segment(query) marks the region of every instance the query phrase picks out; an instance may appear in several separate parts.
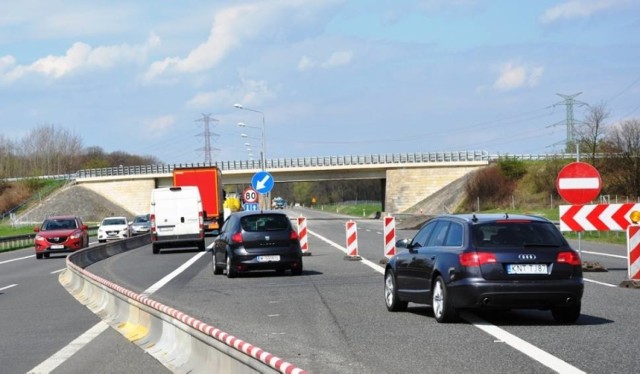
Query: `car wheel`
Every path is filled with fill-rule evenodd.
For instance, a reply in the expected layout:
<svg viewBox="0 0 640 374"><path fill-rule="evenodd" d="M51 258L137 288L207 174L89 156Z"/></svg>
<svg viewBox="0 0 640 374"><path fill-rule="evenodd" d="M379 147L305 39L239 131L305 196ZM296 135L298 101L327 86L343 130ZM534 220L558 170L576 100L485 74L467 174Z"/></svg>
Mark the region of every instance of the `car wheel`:
<svg viewBox="0 0 640 374"><path fill-rule="evenodd" d="M43 257L43 253L36 253L36 259L42 259Z"/></svg>
<svg viewBox="0 0 640 374"><path fill-rule="evenodd" d="M456 311L451 305L448 295L448 291L442 277L441 276L437 276L434 282L432 293L432 307L435 319L440 323L446 323L455 320L456 316Z"/></svg>
<svg viewBox="0 0 640 374"><path fill-rule="evenodd" d="M227 255L226 258L226 274L228 278L234 278L237 274L236 270L233 269L231 262L231 257Z"/></svg>
<svg viewBox="0 0 640 374"><path fill-rule="evenodd" d="M215 275L219 275L223 273L223 270L224 268L218 265L216 261L215 253L216 252L212 251L212 260L213 274Z"/></svg>
<svg viewBox="0 0 640 374"><path fill-rule="evenodd" d="M107 241L105 240L98 240L99 243L104 243Z"/></svg>
<svg viewBox="0 0 640 374"><path fill-rule="evenodd" d="M565 324L571 324L576 322L579 317L581 313L581 305L579 302L578 304L564 307L555 307L551 309L552 315L557 322Z"/></svg>
<svg viewBox="0 0 640 374"><path fill-rule="evenodd" d="M300 261L297 267L291 269L291 274L294 276L298 276L302 275L303 269L303 265L302 261Z"/></svg>
<svg viewBox="0 0 640 374"><path fill-rule="evenodd" d="M393 312L406 310L409 302L402 301L398 298L395 278L394 274L392 270L388 270L385 276L384 295L385 299L385 303L388 310Z"/></svg>
<svg viewBox="0 0 640 374"><path fill-rule="evenodd" d="M152 244L152 248L153 254L158 254L160 251L160 246L155 244Z"/></svg>
<svg viewBox="0 0 640 374"><path fill-rule="evenodd" d="M206 249L204 238L202 241L198 242L198 246L197 244L199 250L201 251L205 251Z"/></svg>

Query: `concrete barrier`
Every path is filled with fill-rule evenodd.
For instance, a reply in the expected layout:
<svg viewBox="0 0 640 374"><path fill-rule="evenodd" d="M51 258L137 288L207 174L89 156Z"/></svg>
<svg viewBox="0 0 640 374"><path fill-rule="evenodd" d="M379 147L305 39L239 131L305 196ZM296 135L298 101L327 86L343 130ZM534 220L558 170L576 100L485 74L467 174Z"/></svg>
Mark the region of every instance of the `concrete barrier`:
<svg viewBox="0 0 640 374"><path fill-rule="evenodd" d="M172 371L179 373L276 373L302 374L307 372L288 362L244 341L175 309L138 294L89 272L85 268L90 265L107 258L150 243L150 235L146 235L95 246L73 253L66 258L67 269L59 275L59 281L75 298L130 341L138 345Z"/></svg>

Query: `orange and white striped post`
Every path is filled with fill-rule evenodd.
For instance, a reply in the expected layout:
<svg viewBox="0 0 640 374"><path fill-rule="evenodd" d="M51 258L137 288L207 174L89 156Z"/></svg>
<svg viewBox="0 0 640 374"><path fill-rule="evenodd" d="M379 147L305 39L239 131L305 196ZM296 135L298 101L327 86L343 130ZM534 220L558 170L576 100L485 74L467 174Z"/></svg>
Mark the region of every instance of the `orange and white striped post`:
<svg viewBox="0 0 640 374"><path fill-rule="evenodd" d="M307 236L307 222L306 217L301 216L297 218L297 224L298 236L303 256L304 255L310 255Z"/></svg>
<svg viewBox="0 0 640 374"><path fill-rule="evenodd" d="M389 259L396 254L396 249L395 244L396 240L395 223L395 217L389 215L384 217L384 252L385 250L384 256Z"/></svg>
<svg viewBox="0 0 640 374"><path fill-rule="evenodd" d="M627 228L627 236L628 258L628 272L629 280L635 281L640 280L640 225L629 225Z"/></svg>
<svg viewBox="0 0 640 374"><path fill-rule="evenodd" d="M346 222L346 239L347 255L344 259L354 259L358 260L361 259L358 253L357 230L357 225L355 221L351 220Z"/></svg>

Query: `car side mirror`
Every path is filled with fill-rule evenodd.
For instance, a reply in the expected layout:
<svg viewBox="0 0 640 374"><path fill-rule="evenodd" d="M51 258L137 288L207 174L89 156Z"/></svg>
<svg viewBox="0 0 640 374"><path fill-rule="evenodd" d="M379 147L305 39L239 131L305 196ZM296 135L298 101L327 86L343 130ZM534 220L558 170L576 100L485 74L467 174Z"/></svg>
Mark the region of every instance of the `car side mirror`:
<svg viewBox="0 0 640 374"><path fill-rule="evenodd" d="M88 230L88 226L85 224L84 223L81 227L82 230Z"/></svg>
<svg viewBox="0 0 640 374"><path fill-rule="evenodd" d="M40 229L39 227L34 227L34 230L33 231L37 233L38 231L39 233Z"/></svg>
<svg viewBox="0 0 640 374"><path fill-rule="evenodd" d="M396 240L396 244L395 244L397 248L409 248L411 241L412 240L408 238L404 238L397 241Z"/></svg>

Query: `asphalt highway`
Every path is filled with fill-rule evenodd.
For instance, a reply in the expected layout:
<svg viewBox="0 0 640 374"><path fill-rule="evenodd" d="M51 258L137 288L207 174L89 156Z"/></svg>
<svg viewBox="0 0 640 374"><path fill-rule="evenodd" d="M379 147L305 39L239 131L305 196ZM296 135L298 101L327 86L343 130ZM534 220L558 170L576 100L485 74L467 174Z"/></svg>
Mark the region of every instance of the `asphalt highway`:
<svg viewBox="0 0 640 374"><path fill-rule="evenodd" d="M627 277L625 247L582 241L580 247L584 261L596 261L610 271L585 273L585 292L581 317L575 325L559 325L547 311L515 311L500 313L463 313L463 321L455 324L437 324L428 306L411 304L407 312L393 313L387 311L384 304L382 267L383 249L382 220L358 219L358 247L362 262L345 259L345 217L297 208L286 212L293 218L303 214L308 218L310 256L304 257L304 274L298 277L272 272L254 272L232 279L212 273L210 252L171 250L153 256L150 246L138 248L93 265L87 269L139 294L197 255L194 264L154 292L151 298L173 307L266 350L312 373L451 373L455 372L528 373L579 372L596 373L637 373L640 360L636 337L640 335L637 313L640 309L640 290L617 287ZM32 249L0 254L0 343L2 372L28 372L87 331L99 324L99 319L67 293L57 280L57 272L64 267L63 257L36 261ZM108 327L77 352L61 363L54 372L168 372L159 363ZM397 231L397 238L410 237L416 231Z"/></svg>

